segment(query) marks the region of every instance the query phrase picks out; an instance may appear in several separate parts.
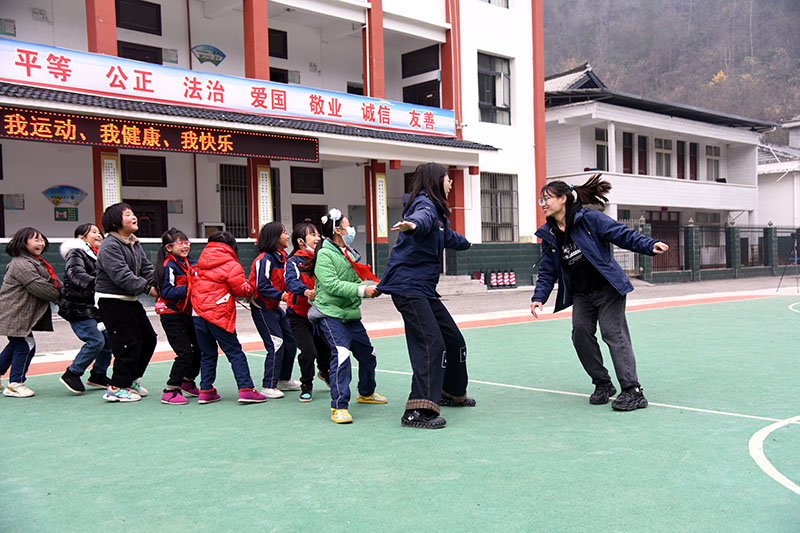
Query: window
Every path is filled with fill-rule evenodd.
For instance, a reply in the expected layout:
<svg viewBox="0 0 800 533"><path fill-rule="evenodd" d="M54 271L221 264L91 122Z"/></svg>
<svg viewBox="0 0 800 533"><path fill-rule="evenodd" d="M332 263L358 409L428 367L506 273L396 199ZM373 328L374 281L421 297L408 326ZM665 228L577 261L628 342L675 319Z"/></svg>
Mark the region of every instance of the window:
<svg viewBox="0 0 800 533"><path fill-rule="evenodd" d="M287 69L285 69L270 67L270 81L275 82L288 84L289 78L289 73Z"/></svg>
<svg viewBox="0 0 800 533"><path fill-rule="evenodd" d="M517 175L490 173L481 173L481 208L482 242L516 242L518 238L518 212Z"/></svg>
<svg viewBox="0 0 800 533"><path fill-rule="evenodd" d="M595 128L596 169L601 170L608 170L608 134L606 129Z"/></svg>
<svg viewBox="0 0 800 533"><path fill-rule="evenodd" d="M305 167L298 167L292 166L290 170L291 193L312 194L324 194L323 173L323 168Z"/></svg>
<svg viewBox="0 0 800 533"><path fill-rule="evenodd" d="M510 125L511 121L510 108L510 60L478 53L478 72L480 121L485 122L490 122L499 124Z"/></svg>
<svg viewBox="0 0 800 533"><path fill-rule="evenodd" d="M158 35L162 35L161 14L161 6L158 4L141 0L116 0L115 4L116 14L116 27Z"/></svg>
<svg viewBox="0 0 800 533"><path fill-rule="evenodd" d="M221 215L221 220L225 225L226 230L231 233L237 238L250 238L249 232L248 213L248 198L247 165L238 165L220 164L220 184L219 188Z"/></svg>
<svg viewBox="0 0 800 533"><path fill-rule="evenodd" d="M402 78L406 78L428 72L439 70L439 45L434 45L401 55L401 62Z"/></svg>
<svg viewBox="0 0 800 533"><path fill-rule="evenodd" d="M121 178L121 186L127 186L154 187L167 187L166 162L166 157L120 154Z"/></svg>
<svg viewBox="0 0 800 533"><path fill-rule="evenodd" d="M700 231L701 243L701 247L719 247L722 241L721 233L713 228L721 226L721 215L717 212L697 212L696 221L698 226L711 226L711 228Z"/></svg>
<svg viewBox="0 0 800 533"><path fill-rule="evenodd" d="M127 42L122 41L118 41L118 56L120 57L156 64L162 64L162 49L150 46Z"/></svg>
<svg viewBox="0 0 800 533"><path fill-rule="evenodd" d="M689 180L697 180L697 174L698 164L697 160L698 152L698 143L690 143L689 148Z"/></svg>
<svg viewBox="0 0 800 533"><path fill-rule="evenodd" d="M676 141L676 161L677 179L685 179L685 141Z"/></svg>
<svg viewBox="0 0 800 533"><path fill-rule="evenodd" d="M654 138L654 147L656 159L656 176L671 177L672 140L667 139Z"/></svg>
<svg viewBox="0 0 800 533"><path fill-rule="evenodd" d="M638 149L637 153L638 165L638 174L643 175L648 174L648 167L647 160L648 154L647 152L648 138L643 136L638 136L637 143L638 141Z"/></svg>
<svg viewBox="0 0 800 533"><path fill-rule="evenodd" d="M403 102L413 104L439 108L440 104L439 80L432 80L430 81L421 83L405 87L403 87Z"/></svg>
<svg viewBox="0 0 800 533"><path fill-rule="evenodd" d="M623 173L628 174L633 174L633 134L631 133L623 132Z"/></svg>
<svg viewBox="0 0 800 533"><path fill-rule="evenodd" d="M274 29L268 29L268 38L269 56L279 58L288 59L288 45L287 32Z"/></svg>
<svg viewBox="0 0 800 533"><path fill-rule="evenodd" d="M707 168L707 181L718 181L720 178L720 155L721 151L719 146L706 146L705 149Z"/></svg>
<svg viewBox="0 0 800 533"><path fill-rule="evenodd" d="M363 96L364 94L363 83L351 82L347 82L347 93L357 95Z"/></svg>
<svg viewBox="0 0 800 533"><path fill-rule="evenodd" d="M508 5L508 0L482 0L483 2L502 7L506 8L510 7Z"/></svg>
<svg viewBox="0 0 800 533"><path fill-rule="evenodd" d="M625 220L630 220L631 216L631 210L629 209L618 209L617 214L617 219L618 221Z"/></svg>

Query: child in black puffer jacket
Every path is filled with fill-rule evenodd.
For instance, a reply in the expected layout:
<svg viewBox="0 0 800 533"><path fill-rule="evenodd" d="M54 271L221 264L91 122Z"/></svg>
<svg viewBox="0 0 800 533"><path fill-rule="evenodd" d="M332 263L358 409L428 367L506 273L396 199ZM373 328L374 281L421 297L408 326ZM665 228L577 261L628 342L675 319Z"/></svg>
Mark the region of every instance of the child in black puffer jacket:
<svg viewBox="0 0 800 533"><path fill-rule="evenodd" d="M99 312L94 303L94 294L96 273L97 252L103 237L97 226L87 222L77 227L74 233L75 238L67 240L60 246L60 252L65 261L64 287L59 305L59 315L70 323L71 328L84 343L72 363L58 380L75 394L81 394L86 390L80 378L91 363L92 369L86 384L91 386L104 389L110 384L106 374L112 358L112 353L107 333L99 320Z"/></svg>

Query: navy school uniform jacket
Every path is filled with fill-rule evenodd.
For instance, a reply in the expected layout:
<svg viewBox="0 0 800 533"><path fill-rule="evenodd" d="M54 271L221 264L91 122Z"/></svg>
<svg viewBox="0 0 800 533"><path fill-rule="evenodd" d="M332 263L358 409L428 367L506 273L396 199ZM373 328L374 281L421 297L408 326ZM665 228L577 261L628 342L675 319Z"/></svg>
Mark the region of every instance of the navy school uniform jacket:
<svg viewBox="0 0 800 533"><path fill-rule="evenodd" d="M307 317L310 306L308 299L305 295L306 290L314 289L315 283L313 273L301 267L314 258L314 253L300 249L295 255L287 259L284 274L286 289L291 295L287 303L288 310L300 316Z"/></svg>
<svg viewBox="0 0 800 533"><path fill-rule="evenodd" d="M410 205L406 205L403 214L403 220L417 224L415 230L401 233L392 249L385 273L377 287L382 293L431 298L437 298L436 287L439 280L441 265L441 256L444 249L467 250L471 245L467 239L450 228L443 206L429 198L424 192L420 192ZM409 198L407 194L403 203Z"/></svg>
<svg viewBox="0 0 800 533"><path fill-rule="evenodd" d="M286 259L286 254L282 249L274 252L262 252L253 262L249 279L250 283L256 290L254 302L258 308L275 310L279 308L282 295L285 290L284 270Z"/></svg>
<svg viewBox="0 0 800 533"><path fill-rule="evenodd" d="M643 254L654 255L653 248L657 241L638 232L612 219L600 211L582 208L575 213L570 235L573 242L581 251L589 262L596 268L621 295L631 292L633 287L624 271L614 259L610 243L622 248ZM555 236L548 221L536 231L535 235L542 240L542 256L532 302L546 303L557 279L559 287L555 307L555 313L573 304L569 283L569 277L561 263L561 256Z"/></svg>
<svg viewBox="0 0 800 533"><path fill-rule="evenodd" d="M192 314L190 299L192 278L196 273L196 260L187 256L185 262L169 253L164 263L164 277L159 297L156 302L155 310L157 314L176 313L183 313Z"/></svg>

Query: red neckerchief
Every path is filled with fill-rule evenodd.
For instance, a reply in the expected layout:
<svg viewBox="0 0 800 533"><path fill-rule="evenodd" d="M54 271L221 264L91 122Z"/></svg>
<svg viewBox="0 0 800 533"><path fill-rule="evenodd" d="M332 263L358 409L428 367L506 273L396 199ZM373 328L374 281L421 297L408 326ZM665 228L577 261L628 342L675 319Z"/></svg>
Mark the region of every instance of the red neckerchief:
<svg viewBox="0 0 800 533"><path fill-rule="evenodd" d="M353 267L356 273L362 281L369 280L377 282L381 280L372 273L370 265L365 265L355 262L351 257L346 247L343 251L344 254Z"/></svg>
<svg viewBox="0 0 800 533"><path fill-rule="evenodd" d="M54 270L51 265L40 256L35 256L35 258L42 262L47 270L51 277L51 281L57 288L59 285L58 279Z"/></svg>
<svg viewBox="0 0 800 533"><path fill-rule="evenodd" d="M99 248L97 248L89 244L90 247L93 252L94 252L95 256L98 254Z"/></svg>

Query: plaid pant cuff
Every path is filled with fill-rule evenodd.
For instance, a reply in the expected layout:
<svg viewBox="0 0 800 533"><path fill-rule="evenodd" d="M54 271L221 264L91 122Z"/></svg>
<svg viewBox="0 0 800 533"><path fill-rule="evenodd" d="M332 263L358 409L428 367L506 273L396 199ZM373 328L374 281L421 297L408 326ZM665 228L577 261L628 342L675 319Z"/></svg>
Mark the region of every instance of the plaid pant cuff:
<svg viewBox="0 0 800 533"><path fill-rule="evenodd" d="M408 400L405 408L408 410L412 410L425 409L433 411L437 414L440 414L440 409L439 405L429 400L421 399L414 399L412 400Z"/></svg>

